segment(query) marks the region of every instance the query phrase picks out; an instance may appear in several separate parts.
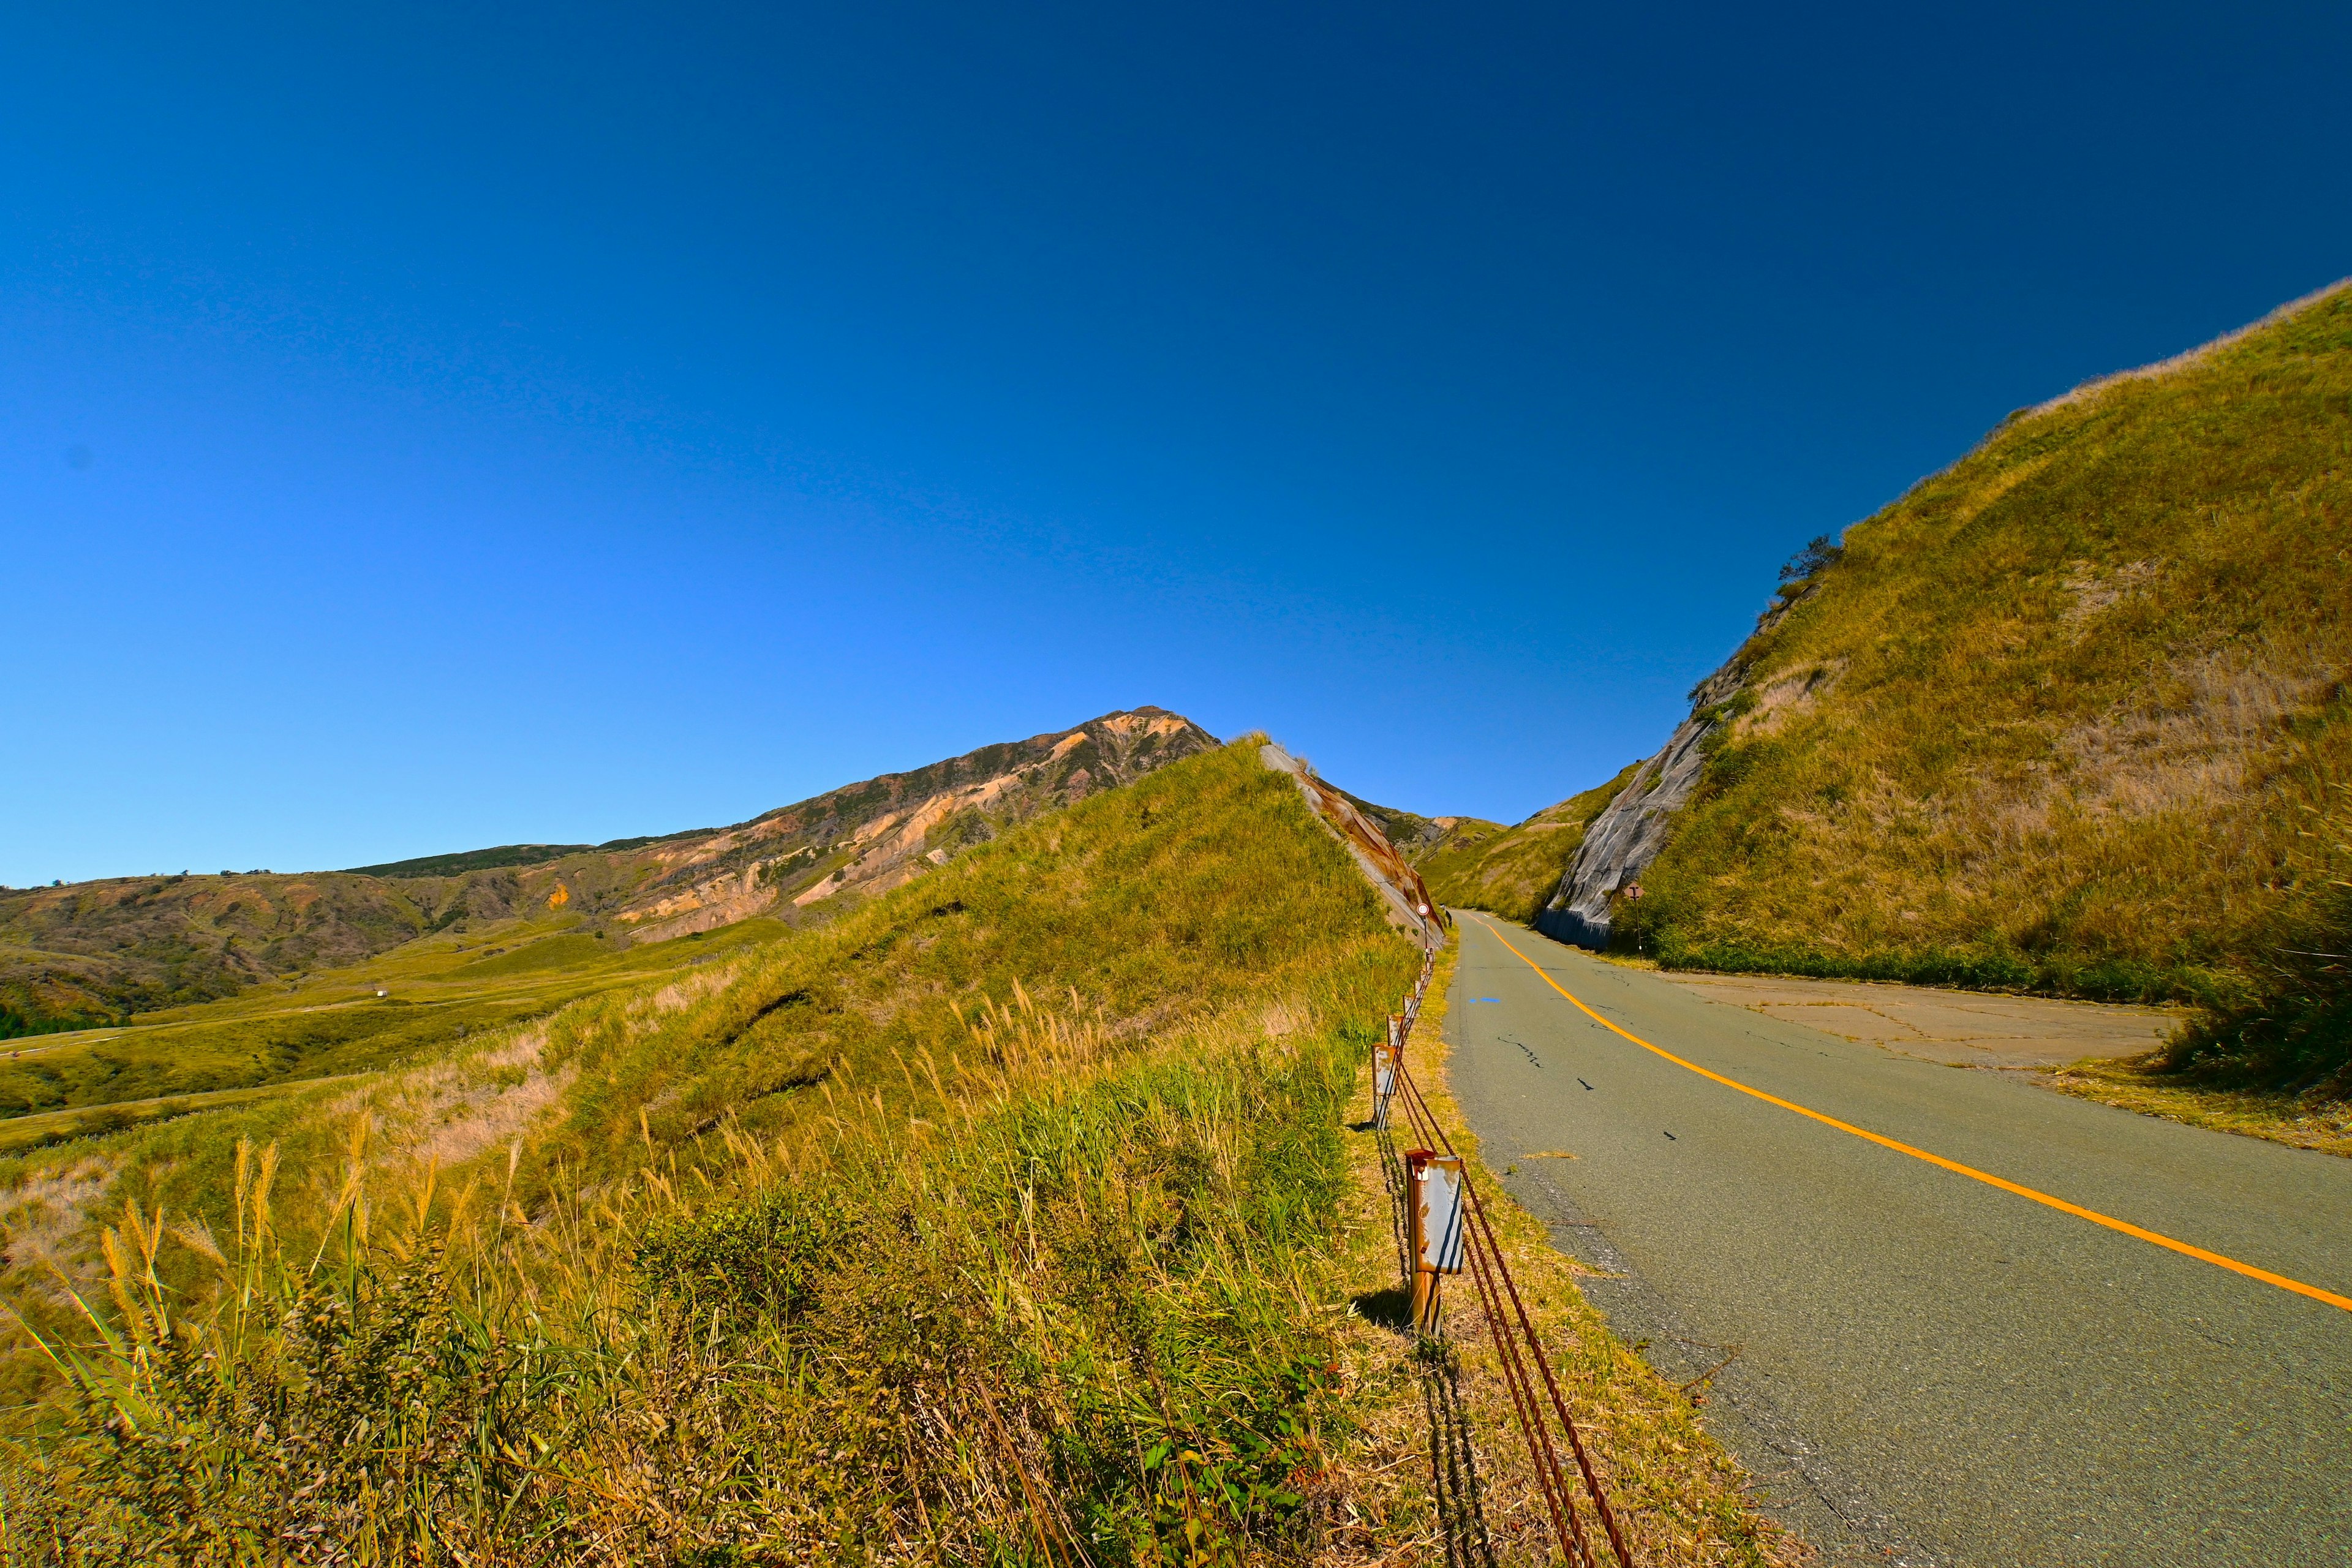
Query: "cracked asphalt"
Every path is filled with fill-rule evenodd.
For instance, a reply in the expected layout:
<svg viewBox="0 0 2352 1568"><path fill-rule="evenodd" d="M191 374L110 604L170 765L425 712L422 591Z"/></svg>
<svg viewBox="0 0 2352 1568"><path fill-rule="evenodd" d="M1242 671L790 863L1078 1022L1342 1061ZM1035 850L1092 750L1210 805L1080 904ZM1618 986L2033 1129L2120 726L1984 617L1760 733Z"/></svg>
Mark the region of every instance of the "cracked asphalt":
<svg viewBox="0 0 2352 1568"><path fill-rule="evenodd" d="M1452 1085L1494 1171L1589 1270L1586 1291L1669 1377L1706 1382L1708 1422L1756 1472L1762 1499L1837 1563L1894 1563L1967 1568L2352 1563L2352 1312L2119 1233L1753 1098L1653 1054L1593 1022L1503 944L1505 940L1604 1018L1693 1064L1818 1112L2161 1235L2341 1296L2352 1296L2352 1161L2135 1115L2032 1087L2012 1075L1923 1060L1769 1016L1465 911L1447 1015Z"/></svg>

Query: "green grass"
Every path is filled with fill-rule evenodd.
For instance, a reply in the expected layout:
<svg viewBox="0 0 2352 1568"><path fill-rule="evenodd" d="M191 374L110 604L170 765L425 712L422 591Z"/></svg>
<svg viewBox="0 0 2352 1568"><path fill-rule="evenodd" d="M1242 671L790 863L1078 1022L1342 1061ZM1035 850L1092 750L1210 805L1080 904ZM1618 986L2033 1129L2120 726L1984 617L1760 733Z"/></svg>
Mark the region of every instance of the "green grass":
<svg viewBox="0 0 2352 1568"><path fill-rule="evenodd" d="M347 1217L325 1258L247 1222L216 1265L216 1307L184 1322L172 1292L144 1283L168 1237L125 1218L116 1348L85 1352L69 1412L13 1479L12 1544L58 1542L59 1561L236 1562L298 1531L346 1543L362 1562L1043 1561L1075 1537L1096 1563L1304 1560L1322 1524L1305 1484L1349 1438L1325 1321L1308 1304L1321 1234L1343 1173L1334 1125L1357 1056L1328 1037L1297 1048L1236 1042L1210 1058L1139 1060L1078 1087L1013 1090L908 1160L881 1138L678 1160L664 1150L624 1188L566 1194L545 1210L544 1232L470 1230L444 1198L417 1224L384 1217L365 1241ZM714 1166L729 1196L692 1202ZM242 1173L248 1215L267 1191Z"/></svg>
<svg viewBox="0 0 2352 1568"><path fill-rule="evenodd" d="M573 932L541 937L494 957L486 957L469 962L450 972L452 978L468 981L581 967L605 957L612 950L609 942L589 935Z"/></svg>
<svg viewBox="0 0 2352 1568"><path fill-rule="evenodd" d="M395 1072L244 1091L103 1138L0 1161L17 1404L0 1480L0 1560L226 1563L289 1558L316 1542L356 1563L922 1563L1241 1564L1409 1560L1436 1548L1421 1350L1352 1308L1388 1279L1387 1201L1356 1132L1370 1044L1420 963L1343 850L1246 741L1005 833L834 923L716 950ZM1534 1308L1575 1329L1561 1371L1652 1568L1783 1559L1684 1400L1606 1333L1553 1254ZM1496 1503L1501 1568L1545 1560L1516 1503ZM1507 1444L1497 1384L1469 1403L1481 1443ZM405 989L462 983L446 954L418 956Z"/></svg>
<svg viewBox="0 0 2352 1568"><path fill-rule="evenodd" d="M457 1042L547 1015L578 997L713 959L775 937L786 928L761 918L705 935L614 951L614 942L580 933L564 916L506 921L465 936L445 934L419 940L353 968L321 972L248 990L233 998L143 1015L132 1025L16 1041L0 1056L0 1120L229 1090L386 1069L432 1057ZM51 1129L112 1126L105 1116L53 1119ZM0 1121L0 1148L25 1140Z"/></svg>
<svg viewBox="0 0 2352 1568"><path fill-rule="evenodd" d="M1447 906L1484 910L1528 924L1556 890L1588 827L1631 778L1638 763L1627 767L1603 784L1563 801L1511 827L1487 823L1468 823L1443 845L1422 858L1418 867L1433 895Z"/></svg>
<svg viewBox="0 0 2352 1568"><path fill-rule="evenodd" d="M69 1033L105 1026L117 1021L112 1015L94 1005L88 1010L77 1010L56 1013L22 1011L4 1001L0 1001L0 1040L26 1038L47 1034Z"/></svg>
<svg viewBox="0 0 2352 1568"><path fill-rule="evenodd" d="M286 1091L288 1085L267 1086L164 1096L142 1100L111 1101L14 1117L0 1122L0 1155L18 1153L108 1135L142 1125L246 1104Z"/></svg>
<svg viewBox="0 0 2352 1568"><path fill-rule="evenodd" d="M1080 1540L1095 1563L1305 1561L1334 1503L1316 1480L1351 1431L1331 1380L1328 1238L1347 1168L1336 1127L1372 1027L1416 967L1353 865L1245 745L1195 759L1004 836L835 924L572 1004L419 1068L142 1127L93 1144L117 1174L87 1206L121 1215L108 1247L78 1258L108 1341L17 1269L15 1300L67 1362L10 1477L9 1548L66 1561L240 1561L298 1529L347 1544L359 1561L1044 1561ZM16 1194L69 1182L92 1154L53 1149L13 1163Z"/></svg>
<svg viewBox="0 0 2352 1568"><path fill-rule="evenodd" d="M1702 781L1636 903L1617 911L1616 939L1674 965L2048 990L2098 998L2188 1001L2233 1018L2272 995L2273 933L2311 895L2299 836L2352 764L2352 291L2341 290L2182 364L2013 416L1966 458L1847 532L1842 555L1789 590L1787 614L1768 621L1735 659L1741 684ZM2315 1058L2287 1051L2277 1070L2307 1076Z"/></svg>
<svg viewBox="0 0 2352 1568"><path fill-rule="evenodd" d="M128 1028L43 1047L23 1047L0 1059L0 1116L16 1117L173 1095L203 1093L383 1067L459 1037L468 1029L496 1027L530 1015L531 1004L458 1003L421 1006L400 998L174 1027Z"/></svg>
<svg viewBox="0 0 2352 1568"><path fill-rule="evenodd" d="M349 868L347 874L384 879L396 879L457 876L471 871L533 866L602 848L632 847L650 840L624 841L609 846L539 844L501 846L479 850L424 857L401 861Z"/></svg>

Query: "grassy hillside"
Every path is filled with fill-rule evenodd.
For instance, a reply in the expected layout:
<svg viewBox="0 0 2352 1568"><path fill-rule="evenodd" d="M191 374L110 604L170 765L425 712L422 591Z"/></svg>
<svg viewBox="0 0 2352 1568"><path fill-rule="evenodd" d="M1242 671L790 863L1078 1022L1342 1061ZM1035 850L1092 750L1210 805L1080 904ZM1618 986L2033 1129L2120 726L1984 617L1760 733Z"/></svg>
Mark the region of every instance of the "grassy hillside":
<svg viewBox="0 0 2352 1568"><path fill-rule="evenodd" d="M1635 905L1617 910L1617 941L1643 942L1670 964L2042 987L2105 998L2188 998L2238 1016L2273 993L2279 952L2315 904L2306 834L2352 771L2352 294L2342 287L2198 353L2014 415L1972 452L1820 552L1733 663L1738 679L1703 777ZM2344 1058L2341 1037L2291 1074L2324 1073Z"/></svg>
<svg viewBox="0 0 2352 1568"><path fill-rule="evenodd" d="M1449 906L1484 910L1528 923L1557 888L1587 828L1632 776L1638 763L1632 764L1604 784L1556 805L1511 827L1470 819L1419 860L1418 866L1434 896Z"/></svg>
<svg viewBox="0 0 2352 1568"><path fill-rule="evenodd" d="M667 942L624 944L587 932L578 916L541 914L421 938L351 968L317 971L248 990L231 999L142 1014L134 1025L20 1037L0 1053L0 1149L25 1149L187 1112L211 1095L273 1093L313 1080L383 1069L432 1056L476 1034L540 1017L581 996L707 963L782 933L782 924L763 918Z"/></svg>
<svg viewBox="0 0 2352 1568"><path fill-rule="evenodd" d="M227 997L289 975L354 964L438 933L476 934L520 918L563 914L614 942L668 939L763 915L796 923L823 919L925 872L999 830L1216 744L1182 717L1147 707L842 787L732 826L584 846L509 846L336 872L282 875L261 871L120 878L46 889L0 889L0 1038L124 1024L134 1016Z"/></svg>
<svg viewBox="0 0 2352 1568"><path fill-rule="evenodd" d="M2285 1087L2321 1100L2352 1100L2352 785L2331 784L2332 799L2312 813L2302 847L2290 856L2294 873L2278 905L2259 926L2245 959L2249 993L2212 1009L2171 1042L2162 1065L2177 1075L2229 1089Z"/></svg>
<svg viewBox="0 0 2352 1568"><path fill-rule="evenodd" d="M429 926L432 911L419 907L410 889L364 877L332 873L307 876L223 872L110 879L57 888L0 891L0 1037L120 1023L131 1014L223 998L271 975L353 962L406 942Z"/></svg>
<svg viewBox="0 0 2352 1568"><path fill-rule="evenodd" d="M299 1556L329 1542L360 1563L1226 1563L1406 1561L1427 1548L1435 1522L1415 1453L1392 1436L1422 1408L1408 1344L1349 1312L1350 1257L1389 1251L1343 1231L1364 1208L1343 1136L1371 1038L1419 959L1292 784L1244 744L1196 758L1003 836L838 921L477 1038L444 1060L2 1162L10 1300L49 1343L16 1349L21 1447L1 1472L0 1552L57 1562L224 1563ZM1607 1345L1569 1375L1604 1381L1659 1466L1626 1504L1654 1563L1760 1561L1769 1542L1678 1396Z"/></svg>
<svg viewBox="0 0 2352 1568"><path fill-rule="evenodd" d="M15 1487L14 1530L37 1518L94 1559L135 1540L146 1560L212 1561L308 1530L384 1561L824 1561L1025 1559L1076 1536L1102 1562L1156 1556L1161 1540L1215 1556L1282 1554L1314 1532L1317 1506L1297 1483L1341 1437L1327 1321L1302 1304L1342 1167L1337 1126L1361 1040L1417 961L1289 784L1242 748L1204 757L998 840L823 931L799 932L670 983L590 998L417 1070L124 1133L103 1152L48 1151L15 1167L16 1237L38 1229L98 1300L113 1286L122 1353L100 1354ZM111 1179L95 1211L135 1198L105 1258L34 1199ZM60 1340L71 1324L28 1267L10 1285Z"/></svg>
<svg viewBox="0 0 2352 1568"><path fill-rule="evenodd" d="M457 876L471 871L542 865L574 855L628 850L671 839L703 837L718 830L704 828L674 834L614 840L599 845L509 845L471 851L423 857L394 862L349 868L350 874L395 879Z"/></svg>
<svg viewBox="0 0 2352 1568"><path fill-rule="evenodd" d="M1514 826L1467 816L1428 817L1368 802L1351 795L1346 797L1372 818L1423 878L1433 895L1447 905L1487 910L1526 922L1557 887L1587 827L1631 778L1636 763L1603 784L1553 805Z"/></svg>

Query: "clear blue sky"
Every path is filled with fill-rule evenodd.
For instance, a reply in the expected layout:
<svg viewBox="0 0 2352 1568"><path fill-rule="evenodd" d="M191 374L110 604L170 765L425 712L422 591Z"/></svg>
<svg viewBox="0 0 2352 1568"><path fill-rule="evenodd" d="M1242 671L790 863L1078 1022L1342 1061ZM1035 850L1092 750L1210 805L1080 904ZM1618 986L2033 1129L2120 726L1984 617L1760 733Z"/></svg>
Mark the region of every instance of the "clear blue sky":
<svg viewBox="0 0 2352 1568"><path fill-rule="evenodd" d="M16 7L0 28L0 882L192 868L334 867L516 840L587 841L734 820L838 784L1143 702L1177 708L1223 735L1264 726L1359 794L1413 809L1517 819L1654 748L1805 538L1865 515L2020 405L2206 339L2352 269L2352 9L2263 7L1040 6Z"/></svg>

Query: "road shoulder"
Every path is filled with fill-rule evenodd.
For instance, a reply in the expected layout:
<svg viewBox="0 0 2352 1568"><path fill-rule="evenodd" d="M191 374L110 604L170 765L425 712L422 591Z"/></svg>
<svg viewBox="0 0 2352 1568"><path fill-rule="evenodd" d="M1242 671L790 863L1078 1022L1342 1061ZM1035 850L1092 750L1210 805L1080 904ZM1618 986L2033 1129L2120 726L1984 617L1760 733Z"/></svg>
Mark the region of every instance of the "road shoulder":
<svg viewBox="0 0 2352 1568"><path fill-rule="evenodd" d="M1709 1397L1706 1382L1665 1376L1612 1321L1591 1290L1605 1281L1559 1243L1556 1227L1519 1202L1519 1179L1489 1166L1453 1094L1448 1071L1454 1031L1448 1003L1460 944L1459 931L1443 953L1407 1059L1431 1113L1469 1163L1473 1181L1486 1196L1501 1247L1616 1505L1642 1568L1728 1564L1777 1568L1818 1560L1793 1520L1774 1509L1701 1412ZM1504 1380L1465 1278L1454 1281L1446 1317L1465 1405L1479 1446L1488 1522L1505 1563L1549 1562L1549 1530L1513 1417ZM1359 1179L1380 1180L1369 1130L1360 1133Z"/></svg>
<svg viewBox="0 0 2352 1568"><path fill-rule="evenodd" d="M1693 994L1901 1055L1948 1065L2017 1072L2033 1085L2134 1113L2352 1158L2352 1102L2290 1093L2217 1088L2163 1072L2157 1052L2190 1015L2183 1009L1917 986L1894 983L1661 969L1645 962L1638 966Z"/></svg>

